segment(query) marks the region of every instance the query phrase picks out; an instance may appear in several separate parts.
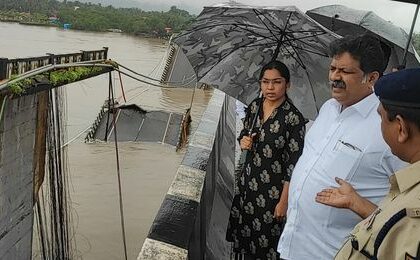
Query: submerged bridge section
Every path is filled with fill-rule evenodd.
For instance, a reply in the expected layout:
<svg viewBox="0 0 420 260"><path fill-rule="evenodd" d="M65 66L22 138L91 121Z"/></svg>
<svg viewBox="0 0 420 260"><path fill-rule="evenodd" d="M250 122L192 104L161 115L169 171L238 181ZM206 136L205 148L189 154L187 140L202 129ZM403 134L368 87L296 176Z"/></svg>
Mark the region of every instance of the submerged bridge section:
<svg viewBox="0 0 420 260"><path fill-rule="evenodd" d="M95 140L108 141L114 141L113 134L115 128L118 129L117 136L117 141L128 142L153 142L164 143L172 145L179 149L187 142L187 132L189 131L190 113L189 109L183 114L164 111L146 111L136 104L122 105L116 105L114 109L110 108L108 102L105 102L85 138L85 142L94 142ZM115 115L115 123L113 121Z"/></svg>

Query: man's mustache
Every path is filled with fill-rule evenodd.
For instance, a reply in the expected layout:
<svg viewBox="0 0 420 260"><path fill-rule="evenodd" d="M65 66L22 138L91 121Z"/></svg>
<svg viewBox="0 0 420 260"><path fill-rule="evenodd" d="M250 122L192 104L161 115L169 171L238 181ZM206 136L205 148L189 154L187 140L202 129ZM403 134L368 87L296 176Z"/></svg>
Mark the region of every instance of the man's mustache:
<svg viewBox="0 0 420 260"><path fill-rule="evenodd" d="M344 81L338 80L333 80L335 81L331 81L329 82L331 87L334 88L338 88L345 89L346 87L346 85Z"/></svg>

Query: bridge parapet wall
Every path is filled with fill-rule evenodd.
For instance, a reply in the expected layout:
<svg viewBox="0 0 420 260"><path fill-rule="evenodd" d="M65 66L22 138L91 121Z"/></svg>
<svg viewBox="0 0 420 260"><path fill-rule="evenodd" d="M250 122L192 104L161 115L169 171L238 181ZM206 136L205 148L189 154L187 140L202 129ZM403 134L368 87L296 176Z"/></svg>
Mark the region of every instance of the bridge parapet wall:
<svg viewBox="0 0 420 260"><path fill-rule="evenodd" d="M193 260L204 259L229 259L230 249L229 244L224 240L233 192L236 121L235 116L235 100L219 91L214 89L214 93L195 133L191 138L184 158L176 173L175 177L150 229L149 233L138 256L138 260L145 259L174 260L189 259Z"/></svg>
<svg viewBox="0 0 420 260"><path fill-rule="evenodd" d="M38 98L35 94L14 99L0 97L0 105L5 102L2 115L0 115L0 227L0 259L31 259L31 254L32 231L33 215L32 207L33 199L33 164L35 139L36 119L37 115L36 111Z"/></svg>

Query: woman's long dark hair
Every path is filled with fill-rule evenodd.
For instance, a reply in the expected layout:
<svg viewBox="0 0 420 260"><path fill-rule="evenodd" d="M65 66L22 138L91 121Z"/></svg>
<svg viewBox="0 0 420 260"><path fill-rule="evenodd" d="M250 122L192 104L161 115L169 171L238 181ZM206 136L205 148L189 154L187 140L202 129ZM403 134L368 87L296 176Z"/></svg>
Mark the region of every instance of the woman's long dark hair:
<svg viewBox="0 0 420 260"><path fill-rule="evenodd" d="M265 65L264 66L261 70L259 78L260 81L262 79L266 70L275 69L280 73L283 78L285 78L287 84L290 80L290 73L288 67L283 63L279 61L275 60L273 61L271 61Z"/></svg>

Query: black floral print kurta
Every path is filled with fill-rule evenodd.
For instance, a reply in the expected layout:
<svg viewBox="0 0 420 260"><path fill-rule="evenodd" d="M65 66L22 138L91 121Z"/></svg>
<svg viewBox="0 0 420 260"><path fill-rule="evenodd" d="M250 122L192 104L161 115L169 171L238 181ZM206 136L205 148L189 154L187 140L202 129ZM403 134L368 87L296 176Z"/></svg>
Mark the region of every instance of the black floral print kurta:
<svg viewBox="0 0 420 260"><path fill-rule="evenodd" d="M284 224L274 219L274 211L281 195L284 181L289 181L294 167L303 150L305 127L304 117L287 98L279 107L274 110L265 123L261 124L263 116L262 107L256 125L257 135L254 139L253 149L247 153L246 161L239 180L237 192L234 197L231 209L226 239L233 242L234 253L245 253L253 256L257 259L279 259L277 248L278 241ZM262 99L256 99L249 106L244 123L244 127L238 139L248 134L253 118Z"/></svg>

